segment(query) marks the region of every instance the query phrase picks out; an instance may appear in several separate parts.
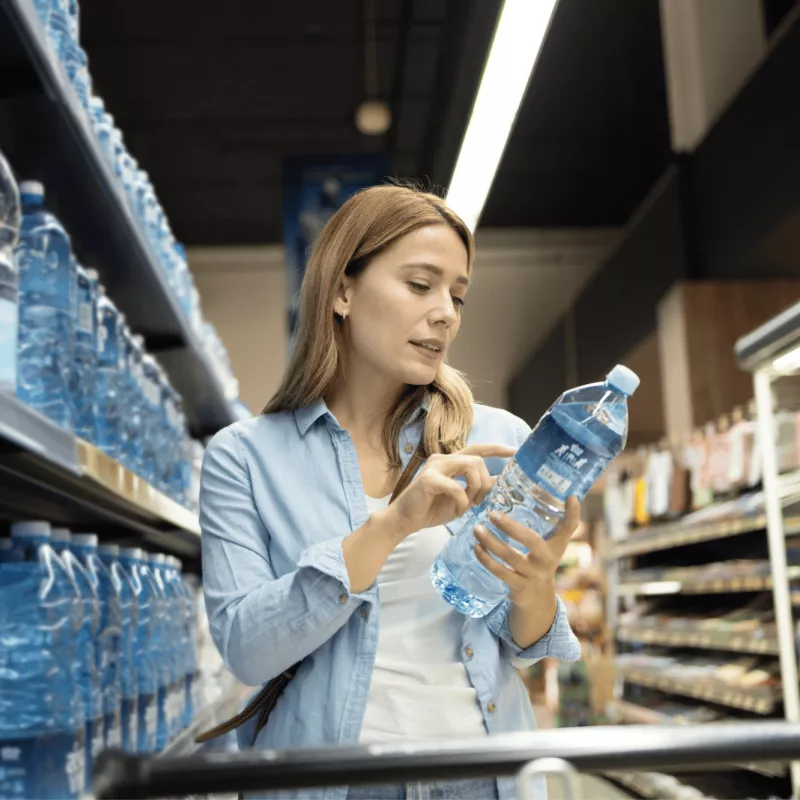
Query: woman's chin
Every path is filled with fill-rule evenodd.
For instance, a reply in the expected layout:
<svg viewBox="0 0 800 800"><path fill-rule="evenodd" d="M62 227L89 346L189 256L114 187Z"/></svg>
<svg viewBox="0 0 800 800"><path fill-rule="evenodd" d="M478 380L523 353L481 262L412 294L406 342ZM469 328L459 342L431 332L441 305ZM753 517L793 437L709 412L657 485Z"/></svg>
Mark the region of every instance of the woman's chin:
<svg viewBox="0 0 800 800"><path fill-rule="evenodd" d="M415 365L404 370L404 383L411 385L420 386L430 385L436 378L438 370L438 366Z"/></svg>

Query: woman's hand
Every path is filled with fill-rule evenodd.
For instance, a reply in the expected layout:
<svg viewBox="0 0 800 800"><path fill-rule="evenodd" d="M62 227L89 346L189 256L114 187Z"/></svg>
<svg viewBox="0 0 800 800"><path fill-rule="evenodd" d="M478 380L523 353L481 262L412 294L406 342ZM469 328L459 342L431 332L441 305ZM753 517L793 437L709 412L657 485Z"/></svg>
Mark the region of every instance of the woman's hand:
<svg viewBox="0 0 800 800"><path fill-rule="evenodd" d="M493 525L526 548L528 552L524 554L511 545L499 539L482 526L475 527L476 544L475 549L478 560L493 574L509 586L509 596L513 604L523 610L538 608L545 599L553 599L555 594L555 574L569 542L580 524L580 506L575 496L567 499L565 518L550 538L546 541L526 526L502 514L493 513L489 516Z"/></svg>
<svg viewBox="0 0 800 800"><path fill-rule="evenodd" d="M494 480L490 475L484 461L488 457L510 458L516 452L515 448L499 445L475 444L453 454L446 455L436 454L429 457L412 482L382 514L384 520L400 539L420 530L445 524L464 514L471 506L480 504L494 485ZM466 488L456 481L455 477L463 477L466 482Z"/></svg>

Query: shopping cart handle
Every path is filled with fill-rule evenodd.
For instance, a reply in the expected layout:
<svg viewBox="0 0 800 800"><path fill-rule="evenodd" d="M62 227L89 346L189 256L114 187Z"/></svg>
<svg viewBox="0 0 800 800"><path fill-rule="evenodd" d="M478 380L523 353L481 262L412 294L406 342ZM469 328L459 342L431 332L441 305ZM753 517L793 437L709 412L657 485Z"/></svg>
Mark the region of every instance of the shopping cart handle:
<svg viewBox="0 0 800 800"><path fill-rule="evenodd" d="M122 800L274 790L331 785L394 783L422 780L453 780L517 774L530 761L545 758L562 759L581 771L641 771L713 766L741 762L800 760L800 725L781 722L747 722L680 728L665 726L633 726L562 729L491 736L486 738L435 743L417 743L209 754L175 758L141 757L110 750L101 754L94 770L94 795L99 800L114 798Z"/></svg>

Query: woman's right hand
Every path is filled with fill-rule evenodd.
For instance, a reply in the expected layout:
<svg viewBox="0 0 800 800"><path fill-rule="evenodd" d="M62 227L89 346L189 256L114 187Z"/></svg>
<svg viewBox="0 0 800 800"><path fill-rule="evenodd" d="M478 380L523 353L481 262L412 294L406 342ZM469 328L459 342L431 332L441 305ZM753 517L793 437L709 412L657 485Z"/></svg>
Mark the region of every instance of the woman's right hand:
<svg viewBox="0 0 800 800"><path fill-rule="evenodd" d="M484 459L490 457L510 458L517 450L507 446L487 444L473 444L451 455L435 454L429 457L410 484L382 514L386 523L400 539L420 530L445 524L463 515L472 506L481 504L495 483L488 471ZM457 481L456 476L466 480L466 487Z"/></svg>

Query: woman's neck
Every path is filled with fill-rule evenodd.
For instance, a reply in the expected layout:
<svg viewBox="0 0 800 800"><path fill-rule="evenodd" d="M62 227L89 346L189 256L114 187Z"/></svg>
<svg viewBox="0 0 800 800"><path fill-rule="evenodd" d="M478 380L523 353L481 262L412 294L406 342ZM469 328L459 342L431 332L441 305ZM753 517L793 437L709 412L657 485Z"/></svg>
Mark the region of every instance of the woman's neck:
<svg viewBox="0 0 800 800"><path fill-rule="evenodd" d="M328 407L341 426L349 431L354 438L365 440L376 444L382 441L383 429L387 417L395 407L406 387L386 380L385 376L371 375L355 375L352 370L348 370L349 376L337 390L334 396L327 398Z"/></svg>

